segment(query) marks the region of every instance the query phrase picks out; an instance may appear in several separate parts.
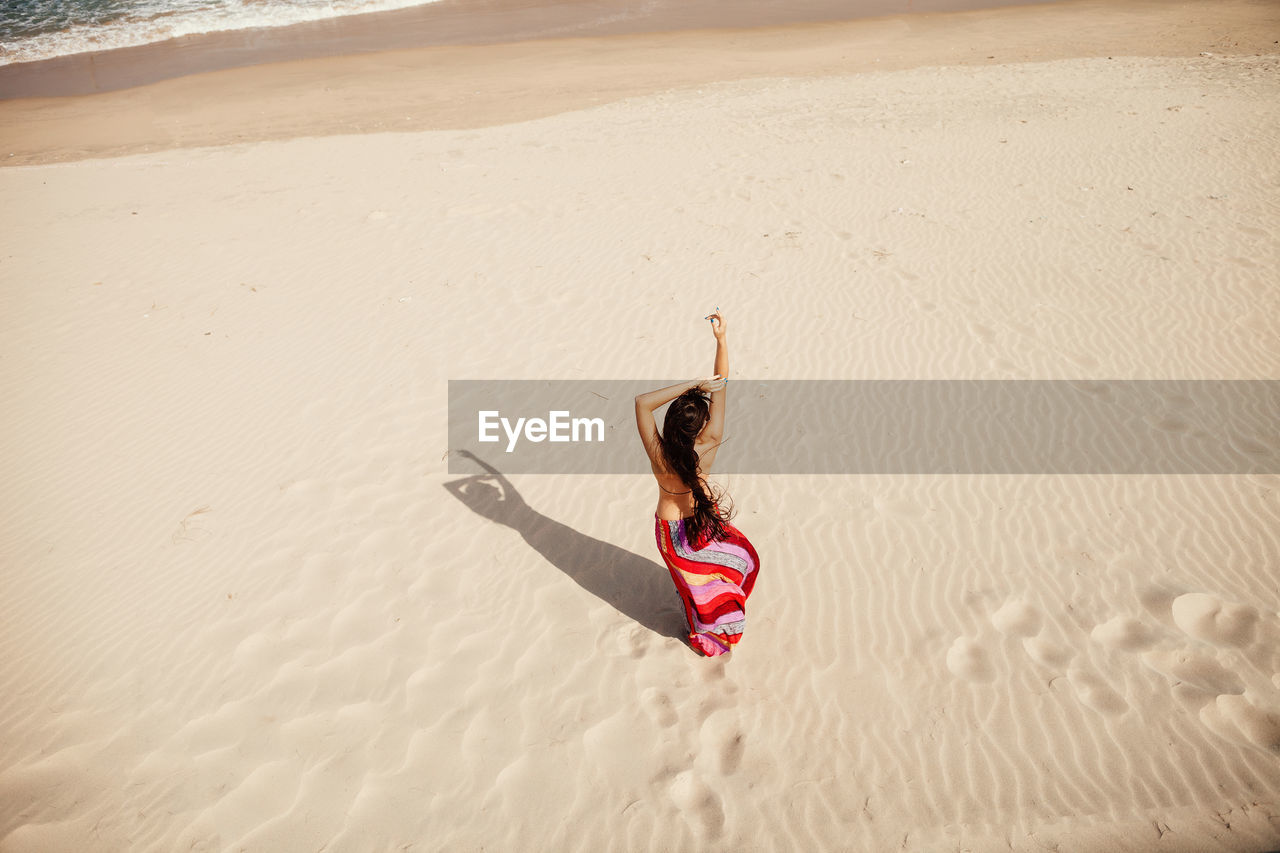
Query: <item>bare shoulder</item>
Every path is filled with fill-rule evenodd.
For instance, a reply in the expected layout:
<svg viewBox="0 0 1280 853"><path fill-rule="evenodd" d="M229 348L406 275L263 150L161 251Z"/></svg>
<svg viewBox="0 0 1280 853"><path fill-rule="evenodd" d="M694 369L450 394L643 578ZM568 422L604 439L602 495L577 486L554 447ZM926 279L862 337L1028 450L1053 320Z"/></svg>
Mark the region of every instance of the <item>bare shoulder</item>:
<svg viewBox="0 0 1280 853"><path fill-rule="evenodd" d="M723 438L718 437L714 439L709 439L695 444L694 449L698 456L700 463L704 462L709 459L714 459L714 455L723 442Z"/></svg>

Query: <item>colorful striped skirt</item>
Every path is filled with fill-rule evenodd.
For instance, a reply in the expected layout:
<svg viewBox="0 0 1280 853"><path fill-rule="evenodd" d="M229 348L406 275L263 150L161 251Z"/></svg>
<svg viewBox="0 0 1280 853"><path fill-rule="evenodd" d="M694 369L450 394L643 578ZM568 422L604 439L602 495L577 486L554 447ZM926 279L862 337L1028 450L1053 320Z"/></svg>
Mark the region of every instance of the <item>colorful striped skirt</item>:
<svg viewBox="0 0 1280 853"><path fill-rule="evenodd" d="M731 650L740 639L745 626L745 605L754 585L759 564L758 554L746 537L732 525L726 524L727 536L694 549L686 536L685 520L664 520L655 516L655 533L658 546L684 607L689 630L689 641L693 648L709 656L716 656Z"/></svg>

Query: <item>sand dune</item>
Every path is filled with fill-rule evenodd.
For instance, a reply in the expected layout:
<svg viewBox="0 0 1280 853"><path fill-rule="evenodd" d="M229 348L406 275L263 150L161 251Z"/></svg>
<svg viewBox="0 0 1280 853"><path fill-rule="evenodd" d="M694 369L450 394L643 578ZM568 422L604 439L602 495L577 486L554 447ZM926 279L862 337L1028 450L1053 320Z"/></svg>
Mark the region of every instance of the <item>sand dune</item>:
<svg viewBox="0 0 1280 853"><path fill-rule="evenodd" d="M745 638L730 660L700 660L682 642L679 606L652 541L653 484L645 478L531 476L476 480L446 474L446 379L699 376L712 357L702 314L719 304L730 317L735 376L768 378L1275 378L1277 363L1277 58L1095 59L724 83L664 92L523 123L482 129L291 140L2 170L0 385L4 399L0 548L6 587L0 614L0 850L780 849L1261 850L1280 844L1280 509L1276 476L735 476L725 480L763 563Z"/></svg>

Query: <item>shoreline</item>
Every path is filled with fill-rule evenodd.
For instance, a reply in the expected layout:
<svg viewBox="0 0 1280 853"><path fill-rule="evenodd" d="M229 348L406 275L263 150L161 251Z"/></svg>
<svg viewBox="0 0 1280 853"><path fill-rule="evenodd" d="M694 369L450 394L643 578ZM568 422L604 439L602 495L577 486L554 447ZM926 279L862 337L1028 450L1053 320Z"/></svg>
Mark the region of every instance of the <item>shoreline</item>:
<svg viewBox="0 0 1280 853"><path fill-rule="evenodd" d="M251 28L195 34L141 45L88 52L0 66L0 99L90 94L119 90L194 74L283 62L445 46L475 46L570 38L649 34L696 30L741 30L794 25L845 22L901 15L990 10L1005 7L1059 3L1063 0L858 0L856 9L835 0L802 0L780 5L767 0L742 0L728 10L721 0L654 0L638 11L626 0L586 3L578 0L439 0L433 3L402 9L338 17L279 27Z"/></svg>
<svg viewBox="0 0 1280 853"><path fill-rule="evenodd" d="M661 91L752 78L811 77L934 66L992 65L1085 57L1271 54L1280 32L1280 6L1247 0L1174 6L1149 0L1110 4L1093 0L1070 0L1062 3L974 11L887 17L852 22L552 39L488 45L451 45L286 61L207 72L99 94L0 100L0 163L12 166L120 156L151 151L354 133L474 128L523 121Z"/></svg>

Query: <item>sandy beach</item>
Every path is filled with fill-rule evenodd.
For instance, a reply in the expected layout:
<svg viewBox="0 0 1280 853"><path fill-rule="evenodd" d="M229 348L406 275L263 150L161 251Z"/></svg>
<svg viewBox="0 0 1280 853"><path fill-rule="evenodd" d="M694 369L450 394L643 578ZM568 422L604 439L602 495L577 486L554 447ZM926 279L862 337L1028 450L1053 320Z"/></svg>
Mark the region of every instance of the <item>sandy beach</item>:
<svg viewBox="0 0 1280 853"><path fill-rule="evenodd" d="M721 477L762 560L742 642L729 657L700 658L686 644L681 607L654 543L652 477L514 474L490 482L528 507L518 514L488 513L460 498L446 430L449 379L683 379L709 374L714 346L703 316L719 305L728 317L734 379L1076 379L1103 394L1114 379L1280 379L1280 5L1266 2L1084 2L740 27L714 20L490 43L460 17L454 43L303 57L184 74L111 91L0 99L0 479L0 850L571 850L1268 851L1280 846L1280 432L1248 437L1258 471L1215 475L737 475ZM1198 414L1175 398L1150 415L1156 430L1186 434Z"/></svg>

